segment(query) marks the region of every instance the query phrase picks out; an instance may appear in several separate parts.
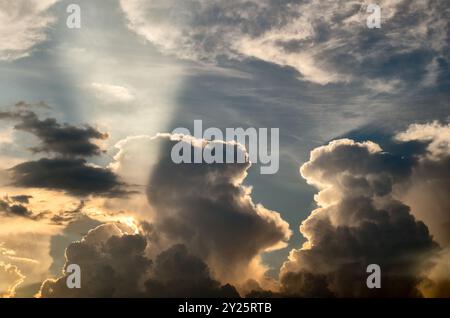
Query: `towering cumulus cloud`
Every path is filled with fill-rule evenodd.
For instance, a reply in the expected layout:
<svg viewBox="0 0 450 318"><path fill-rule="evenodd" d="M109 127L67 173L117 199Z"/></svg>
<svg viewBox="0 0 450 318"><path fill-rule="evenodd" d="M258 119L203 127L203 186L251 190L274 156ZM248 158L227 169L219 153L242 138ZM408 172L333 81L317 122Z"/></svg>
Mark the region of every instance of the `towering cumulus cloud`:
<svg viewBox="0 0 450 318"><path fill-rule="evenodd" d="M422 80L436 78L439 70L439 59L449 60L446 44L450 11L443 2L428 0L376 1L382 10L382 28L391 31L371 30L366 27L367 8L371 1L330 1L326 0L310 1L286 0L235 0L231 1L211 0L120 0L121 6L128 19L130 28L157 46L161 51L184 58L211 62L222 56L238 59L255 58L296 69L301 75L303 80L323 84L356 80L378 90L389 91L402 80ZM424 70L422 79L408 67L410 59L414 61L414 69ZM409 22L412 17L416 17L413 24Z"/></svg>
<svg viewBox="0 0 450 318"><path fill-rule="evenodd" d="M423 272L427 267L428 256L437 250L437 245L433 240L425 224L415 219L408 206L394 198L395 186L410 178L412 163L401 157L397 157L384 152L378 145L371 142L358 143L347 139L334 141L311 152L310 160L301 167L301 174L309 183L321 190L315 197L318 207L302 224L300 229L307 241L301 249L292 251L288 260L283 266L281 280L283 291L287 294L302 296L331 296L344 297L367 296L421 296L417 284L421 282ZM369 264L378 264L382 268L382 289L368 289L366 285L366 269Z"/></svg>
<svg viewBox="0 0 450 318"><path fill-rule="evenodd" d="M156 211L155 224L161 233L171 241L184 243L193 253L201 256L209 265L217 277L227 281L240 282L245 278L253 278L260 279L265 270L259 263L259 257L262 252L284 246L291 233L288 225L277 212L271 211L258 204L253 203L251 196L251 189L242 185L251 163L217 164L174 164L170 157L170 150L174 144L181 140L192 148L192 153L197 149L203 149L211 142L196 140L190 145L191 137L174 136L160 136L162 143L162 156L155 168L150 181L148 193L149 202ZM237 146L228 144L224 155Z"/></svg>
<svg viewBox="0 0 450 318"><path fill-rule="evenodd" d="M12 60L29 55L29 50L39 43L46 39L45 29L55 21L55 17L49 14L49 8L59 0L22 0L10 1L2 0L0 3L0 37L2 40L0 43L0 60Z"/></svg>

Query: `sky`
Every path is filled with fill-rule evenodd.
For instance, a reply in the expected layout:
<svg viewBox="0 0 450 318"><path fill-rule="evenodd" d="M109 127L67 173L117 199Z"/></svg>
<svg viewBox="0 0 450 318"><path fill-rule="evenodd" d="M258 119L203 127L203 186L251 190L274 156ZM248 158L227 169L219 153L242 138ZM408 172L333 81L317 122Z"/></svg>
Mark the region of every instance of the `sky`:
<svg viewBox="0 0 450 318"><path fill-rule="evenodd" d="M450 104L450 32L450 8L444 1L426 0L331 1L277 0L106 0L96 1L34 0L0 1L0 297L190 297L279 296L312 297L450 297ZM177 126L193 130L194 120L202 120L204 128L280 128L279 172L269 175L261 175L258 163L175 165L169 155L174 144L187 140L171 133ZM365 284L368 264L380 264L384 288L370 291ZM82 289L66 288L67 268L71 264L81 265ZM367 6L375 2L381 9L381 28L369 28ZM68 28L69 4L80 6L81 28ZM189 147L203 147L201 141Z"/></svg>

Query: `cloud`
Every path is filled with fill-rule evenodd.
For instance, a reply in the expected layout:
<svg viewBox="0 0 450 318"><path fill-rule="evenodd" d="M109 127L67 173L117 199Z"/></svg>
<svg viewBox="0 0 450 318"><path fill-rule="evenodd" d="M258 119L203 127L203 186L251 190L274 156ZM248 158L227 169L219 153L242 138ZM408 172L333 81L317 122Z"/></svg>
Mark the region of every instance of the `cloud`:
<svg viewBox="0 0 450 318"><path fill-rule="evenodd" d="M3 212L7 216L15 216L27 218L31 220L38 220L44 217L46 212L39 213L35 213L29 208L28 204L30 203L29 200L33 196L22 195L17 196L10 196L12 197L5 196L2 201L0 198L0 212Z"/></svg>
<svg viewBox="0 0 450 318"><path fill-rule="evenodd" d="M412 141L421 142L427 144L427 153L423 160L437 161L448 158L450 155L450 123L442 124L437 121L432 121L434 122L423 124L411 124L406 131L398 133L395 137L396 140L402 142L414 142Z"/></svg>
<svg viewBox="0 0 450 318"><path fill-rule="evenodd" d="M80 196L96 195L103 196L122 196L131 193L125 189L126 185L121 182L115 174L108 169L94 166L89 164L83 159L72 159L56 158L50 159L44 158L37 161L31 161L20 164L9 169L12 180L12 185L17 187L34 188L40 188L64 191L71 195Z"/></svg>
<svg viewBox="0 0 450 318"><path fill-rule="evenodd" d="M109 102L125 103L134 101L135 97L130 91L130 90L125 87L117 85L108 84L102 83L97 83L95 82L90 84L95 93L98 98L104 101Z"/></svg>
<svg viewBox="0 0 450 318"><path fill-rule="evenodd" d="M258 261L261 253L284 247L291 234L288 223L283 220L278 212L272 211L259 204L255 204L251 197L251 188L243 185L250 163L218 164L174 164L170 156L172 146L180 142L193 150L211 146L212 141L198 140L193 137L180 135L159 135L161 158L153 169L148 188L148 200L155 212L153 222L160 234L175 243L179 242L187 246L190 251L203 258L212 270L215 277L234 283L244 281L251 277L260 281L266 269ZM228 142L224 151L224 157L228 151L236 150L237 145Z"/></svg>
<svg viewBox="0 0 450 318"><path fill-rule="evenodd" d="M16 202L28 204L30 199L34 198L32 197L34 196L26 195L19 195L15 196L11 196L10 198L12 201L16 201Z"/></svg>
<svg viewBox="0 0 450 318"><path fill-rule="evenodd" d="M422 281L418 287L424 296L430 298L450 298L450 250L448 247L440 252L433 261L434 261L434 266L427 271L425 279Z"/></svg>
<svg viewBox="0 0 450 318"><path fill-rule="evenodd" d="M430 123L410 125L406 131L398 133L394 138L399 142L403 142L424 144L425 151L416 155L417 163L413 168L411 179L403 187L400 196L411 208L413 214L419 219L426 223L436 240L444 247L450 247L450 201L448 194L450 191L450 124L435 121Z"/></svg>
<svg viewBox="0 0 450 318"><path fill-rule="evenodd" d="M211 278L207 265L199 258L189 253L187 249L184 245L176 245L163 252L156 258L152 271L152 277L146 283L147 294L151 297L163 297L176 298L189 296L189 298L214 297L239 297L239 294L233 286L228 285L221 286L219 282Z"/></svg>
<svg viewBox="0 0 450 318"><path fill-rule="evenodd" d="M66 251L66 265L74 263L80 265L83 273L88 272L82 279L84 286L81 290L67 290L65 274L56 280L48 280L42 285L41 292L42 297L229 297L240 296L235 288L227 283L243 284L248 278L257 279L263 286L267 286L265 275L266 269L261 260L262 253L285 246L291 234L288 224L276 213L252 202L251 189L242 185L251 164L197 165L174 165L170 157L171 146L180 141L193 140L195 147L207 146L208 142L198 140L188 136L161 134L155 137L128 138L118 144L119 152L112 165L123 177L127 177L130 167L139 168L142 161L132 164L137 150L145 158L151 157L154 149L160 149L160 155L150 160L151 167L145 162L143 171L147 171L148 197L151 215L143 216L152 222L141 222L138 233L125 225L111 224L102 225L91 231L79 242L71 243ZM229 143L228 151L237 145ZM58 247L62 241L58 239Z"/></svg>
<svg viewBox="0 0 450 318"><path fill-rule="evenodd" d="M382 29L368 29L366 25L368 1L299 1L295 0L271 1L240 0L236 1L173 0L167 1L121 0L120 4L128 20L129 28L145 38L165 53L196 61L215 62L222 57L236 59L255 58L279 65L292 67L301 74L301 79L323 85L332 83L367 80L364 85L374 89L381 88L381 92L386 92L386 87L373 86L373 80L429 82L430 78L438 78L440 70L435 59L449 60L448 49L448 23L450 11L443 3L433 1L385 0L376 2L382 9Z"/></svg>
<svg viewBox="0 0 450 318"><path fill-rule="evenodd" d="M0 37L2 40L0 44L0 61L3 60L9 61L28 56L32 48L46 39L46 30L56 19L49 13L49 9L59 0L22 0L12 1L2 0L0 3Z"/></svg>
<svg viewBox="0 0 450 318"><path fill-rule="evenodd" d="M130 136L117 142L114 146L117 151L113 161L108 167L123 179L130 184L146 185L151 172L158 160L158 146L154 137L146 135L142 135L140 136Z"/></svg>
<svg viewBox="0 0 450 318"><path fill-rule="evenodd" d="M448 245L437 236L438 228L431 226L417 212L418 206L404 199L412 184L416 183L419 169L430 178L442 175L445 181L447 158L435 143L437 137L443 149L447 149L442 139L446 134L445 124L425 124L426 137L417 134L421 127L413 125L395 138L400 142L419 142L426 146L416 147L414 156L403 156L383 151L380 145L370 141L358 142L348 139L335 140L312 151L309 160L299 170L307 182L319 190L314 199L318 206L302 224L300 230L307 240L302 248L292 250L281 271L278 291L264 280L265 269L260 260L261 253L281 247L291 234L287 225L278 214L252 202L250 189L243 185L250 164L174 164L170 157L172 146L179 142L193 142L191 150L208 147L210 141L196 139L190 136L163 134L153 137L143 136L127 138L118 144L119 151L112 166L125 177L133 166L133 160L149 153L149 162L137 161L149 175L147 198L151 208L151 223L143 222L135 229L119 223L102 225L91 231L79 242L74 242L67 247L65 267L73 262L82 266L82 273L88 272L82 290L68 290L65 282L66 274L56 280L48 280L42 285L41 296L46 297L230 297L238 295L231 283L252 297L421 297L448 297ZM369 264L381 265L382 289L369 290L366 285L366 269ZM436 193L449 193L446 185L440 190L427 190ZM426 210L437 220L446 220L434 215L436 208ZM236 144L226 144L226 151L235 150ZM154 148L159 149L159 157L153 157ZM440 170L432 172L437 164Z"/></svg>
<svg viewBox="0 0 450 318"><path fill-rule="evenodd" d="M13 265L0 262L0 298L7 298L14 297L16 292L16 288L22 283L25 278L17 267Z"/></svg>
<svg viewBox="0 0 450 318"><path fill-rule="evenodd" d="M406 131L398 133L394 138L399 142L417 143L425 145L424 151L416 155L417 163L414 167L411 178L401 189L399 196L405 203L411 207L411 211L416 218L425 222L434 238L443 249L433 260L435 265L427 272L426 279L420 285L420 289L426 297L450 297L449 267L450 261L450 200L449 196L450 190L450 127L448 120L443 122L434 122L410 125Z"/></svg>
<svg viewBox="0 0 450 318"><path fill-rule="evenodd" d="M65 263L65 250L72 242L79 241L90 232L89 231L101 225L100 221L93 219L86 215L81 214L83 207L80 206L77 212L69 214L76 214L71 216L68 222L66 219L62 220L68 223L67 224L61 232L51 237L50 242L49 253L52 258L52 263L49 270L54 275L59 275Z"/></svg>
<svg viewBox="0 0 450 318"><path fill-rule="evenodd" d="M222 286L210 277L208 268L200 259L190 254L184 246L178 245L170 248L157 256L153 267L153 263L144 253L148 243L144 235L133 233L132 229L120 223L103 224L90 231L81 241L70 244L66 250L66 261L65 268L70 264L77 264L81 267L82 281L82 289L68 289L66 284L67 274L55 280L47 280L41 286L40 297L183 297L200 296L204 297L227 296L239 296L232 286Z"/></svg>
<svg viewBox="0 0 450 318"><path fill-rule="evenodd" d="M53 215L51 219L51 221L55 223L56 224L62 224L69 223L69 224L73 221L78 219L78 218L84 214L82 214L84 207L85 209L85 201L81 200L78 206L75 208L71 210L65 210Z"/></svg>
<svg viewBox="0 0 450 318"><path fill-rule="evenodd" d="M20 283L15 290L16 297L22 297L24 294L23 288L27 289L27 286L40 282L48 275L48 269L51 263L51 260L48 254L48 245L50 236L58 230L57 227L48 225L46 222L37 222L32 219L20 217L1 217L0 232L0 263L13 265L17 270L23 276ZM12 286L0 273L0 285L2 285L0 293L4 293L7 289L5 285ZM34 291L30 290L26 297L32 297ZM19 275L12 275L11 278L17 277L13 280L18 282ZM39 290L35 289L34 293Z"/></svg>
<svg viewBox="0 0 450 318"><path fill-rule="evenodd" d="M12 129L7 129L9 130L1 131L0 134L0 144L11 144L13 140L12 137Z"/></svg>
<svg viewBox="0 0 450 318"><path fill-rule="evenodd" d="M75 242L69 245L66 250L66 262L64 270L71 264L80 265L82 277L82 289L69 289L66 284L67 274L55 280L48 280L43 283L40 291L41 297L81 297L85 298L96 297L128 297L139 296L139 284L142 277L149 269L151 262L143 255L147 242L141 236L132 234L132 230L123 225L114 223L102 225L91 231L79 242Z"/></svg>
<svg viewBox="0 0 450 318"><path fill-rule="evenodd" d="M347 139L334 141L311 152L310 160L301 167L301 173L308 183L315 185L320 191L315 197L318 208L301 224L300 231L307 240L301 249L291 251L289 259L283 266L281 276L282 292L289 295L304 296L370 297L374 296L393 297L416 297L421 295L417 285L422 282L424 273L430 266L430 259L439 249L424 223L415 219L408 206L394 198L395 186L410 178L412 161L382 151L381 147L371 142L360 143ZM371 290L366 287L366 269L369 264L377 264L381 266L382 288Z"/></svg>
<svg viewBox="0 0 450 318"><path fill-rule="evenodd" d="M11 119L20 121L14 128L23 131L31 133L40 139L42 145L32 148L32 151L36 153L41 152L54 153L65 156L87 156L100 155L102 152L98 145L92 142L92 140L103 140L109 137L108 135L100 132L91 126L80 128L66 124L60 124L53 118L48 118L44 120L40 120L34 112L26 109L18 109L20 110L9 112L0 112L0 119Z"/></svg>
<svg viewBox="0 0 450 318"><path fill-rule="evenodd" d="M93 140L105 140L109 136L90 126L81 128L66 124L60 124L53 117L42 120L30 109L31 105L21 101L15 105L16 109L12 111L0 112L0 119L9 119L19 121L14 128L18 130L29 132L38 137L41 143L38 147L31 148L33 153L45 152L54 154L53 158L42 158L36 161L29 161L23 162L8 169L6 179L10 180L9 185L28 188L39 188L64 191L69 194L76 196L86 196L90 195L105 196L122 196L132 193L125 189L126 185L109 169L101 167L88 163L84 157L99 155L104 153Z"/></svg>
<svg viewBox="0 0 450 318"><path fill-rule="evenodd" d="M212 146L212 142L184 135L160 134L154 137L146 136L131 136L115 144L118 151L110 168L128 183L144 185L147 193L146 209L138 208L141 217L151 221L159 239L157 243L152 245L153 253L157 253L175 244L183 244L193 253L201 258L210 267L213 277L220 281L240 285L250 278L257 280L264 285L266 280L265 275L267 268L261 260L262 254L277 249L283 248L291 235L288 223L283 220L278 212L269 210L262 205L254 203L251 197L251 188L243 185L251 163L235 164L174 164L171 158L171 147L182 141L189 149L191 140L195 149ZM237 147L239 152L245 149L232 143L224 143L226 150L223 155Z"/></svg>
<svg viewBox="0 0 450 318"><path fill-rule="evenodd" d="M11 204L8 202L4 200L0 200L0 211L4 212L8 215L12 215L24 217L31 217L32 213L24 206L20 204Z"/></svg>

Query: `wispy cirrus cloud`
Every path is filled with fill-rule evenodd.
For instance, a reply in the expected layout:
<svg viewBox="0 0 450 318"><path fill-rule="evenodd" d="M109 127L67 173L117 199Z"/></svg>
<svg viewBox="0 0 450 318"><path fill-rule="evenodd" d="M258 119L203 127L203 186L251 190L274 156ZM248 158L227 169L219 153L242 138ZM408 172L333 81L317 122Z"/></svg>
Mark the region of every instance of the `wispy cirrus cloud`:
<svg viewBox="0 0 450 318"><path fill-rule="evenodd" d="M406 80L413 75L422 78L431 71L435 74L429 78L435 78L439 70L433 57L448 60L448 24L450 13L448 7L441 2L429 1L378 1L382 11L382 29L369 30L366 25L368 1L269 1L206 1L200 0L178 1L157 1L127 0L120 3L128 19L130 28L158 47L162 52L191 60L214 62L222 56L235 59L256 58L279 65L292 67L299 72L303 80L323 85L330 83L357 81L362 79ZM414 58L416 72L420 63L420 74L411 74L409 61ZM416 17L413 24L408 23L412 16ZM368 87L378 88L367 82Z"/></svg>
<svg viewBox="0 0 450 318"><path fill-rule="evenodd" d="M0 37L2 40L0 43L0 60L9 61L28 56L35 45L47 39L46 30L50 25L56 21L56 17L50 14L49 9L59 0L20 0L14 1L2 0L0 3Z"/></svg>

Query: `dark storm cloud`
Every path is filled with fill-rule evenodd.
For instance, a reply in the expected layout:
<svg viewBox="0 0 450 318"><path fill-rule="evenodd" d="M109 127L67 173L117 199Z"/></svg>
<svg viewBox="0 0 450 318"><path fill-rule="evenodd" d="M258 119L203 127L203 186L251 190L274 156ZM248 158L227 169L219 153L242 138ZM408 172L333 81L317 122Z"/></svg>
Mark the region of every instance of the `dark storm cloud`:
<svg viewBox="0 0 450 318"><path fill-rule="evenodd" d="M100 155L102 151L92 140L105 140L109 135L100 132L91 126L86 126L81 128L66 124L60 124L53 118L49 118L42 120L33 112L26 108L18 111L8 112L0 112L0 119L12 119L20 122L13 127L17 130L25 131L33 134L40 139L41 143L40 145L31 149L35 153L41 152L54 153L64 156L87 156Z"/></svg>
<svg viewBox="0 0 450 318"><path fill-rule="evenodd" d="M98 195L107 196L122 196L128 193L124 188L124 184L119 181L117 176L108 169L97 167L90 165L83 159L56 158L48 159L44 158L37 161L24 162L8 170L12 173L13 185L18 187L37 188L42 188L54 190L61 190L76 196Z"/></svg>
<svg viewBox="0 0 450 318"><path fill-rule="evenodd" d="M79 264L82 274L82 289L68 289L66 283L67 275L54 280L46 280L41 287L41 297L191 297L200 296L204 297L231 296L238 296L236 291L231 285L222 286L210 277L208 267L198 258L190 254L184 246L178 245L168 249L157 256L154 264L144 253L148 243L143 235L137 234L131 234L130 229L123 225L116 223L102 225L91 231L80 241L70 244L66 250L66 264Z"/></svg>
<svg viewBox="0 0 450 318"><path fill-rule="evenodd" d="M422 281L425 272L430 266L429 257L437 253L438 248L424 223L415 219L408 206L393 198L393 188L411 175L411 163L404 159L383 152L378 145L370 142L360 143L345 139L336 141L312 151L310 160L301 167L301 174L310 184L314 184L320 191L315 199L319 207L302 223L301 232L309 242L301 249L292 251L290 259L283 266L281 278L282 292L287 295L300 296L370 297L374 296L395 297L414 297L421 296L418 286ZM369 290L366 285L366 269L369 264L381 265L382 289Z"/></svg>

